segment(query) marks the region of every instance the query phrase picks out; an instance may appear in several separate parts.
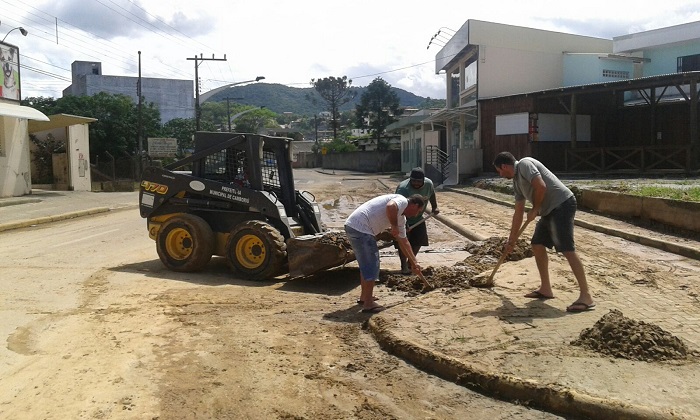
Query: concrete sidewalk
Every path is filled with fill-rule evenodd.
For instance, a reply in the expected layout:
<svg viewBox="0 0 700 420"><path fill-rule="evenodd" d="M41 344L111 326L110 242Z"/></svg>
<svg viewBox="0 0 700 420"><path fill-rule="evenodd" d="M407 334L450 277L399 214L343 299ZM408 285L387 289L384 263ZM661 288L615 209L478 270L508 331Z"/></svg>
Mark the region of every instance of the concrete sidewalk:
<svg viewBox="0 0 700 420"><path fill-rule="evenodd" d="M0 232L7 230L31 226L51 222L122 209L138 209L138 191L132 192L98 192L76 191L59 191L34 189L30 195L19 197L0 198Z"/></svg>
<svg viewBox="0 0 700 420"><path fill-rule="evenodd" d="M629 241L660 249L671 254L658 256L657 263L672 262L667 269L661 268L659 281L635 270L634 261L629 268L600 265L591 268L588 277L597 305L594 311L569 314L564 308L578 297L578 288L572 282L560 281L556 277L571 277L569 265L561 254L550 254L550 267L556 299L546 300L525 298L524 294L537 287L540 279L533 258L504 263L496 277L496 286L492 288L474 288L452 292L437 290L394 305L384 300L388 309L370 318L367 325L384 349L427 371L491 396L535 407L570 418L607 419L700 419L700 305L697 295L689 291L686 285L700 283L697 269L676 273L674 267L698 264L679 256L690 257L700 255L700 243L687 239L674 243L671 235L664 235L667 240L659 240L653 232L640 233L640 229L617 222L615 230L604 224L612 223L608 218L579 212L576 224L587 229L626 239L617 241L623 247ZM613 310L620 311L628 319L645 321L682 340L691 353L687 359L679 361L652 362L609 357L571 345L586 329L593 328L601 318ZM449 226L469 226L469 215L452 214L447 222L442 213L438 219ZM605 273L617 271L632 277L627 281L608 283ZM477 194L481 198L505 206L513 204ZM625 335L612 335L616 339Z"/></svg>
<svg viewBox="0 0 700 420"><path fill-rule="evenodd" d="M557 289L557 299L543 301L524 298L522 293L532 286L534 261L526 259L505 264L498 277L513 279L492 289L468 289L453 293L442 293L438 290L410 299L410 304L397 304L369 319L368 326L384 349L431 373L494 397L532 406L570 418L613 419L657 419L700 418L700 366L697 353L686 362L659 362L651 363L600 356L574 349L569 343L613 308L632 318L648 320L679 337L693 350L700 349L700 311L697 299L684 291L659 284L657 289L646 289L627 284L614 285L614 293L603 291L605 299L598 299L596 310L577 314L569 314L563 309L578 296L575 288ZM126 208L137 212L139 192L82 192L34 190L30 196L0 199L0 231ZM550 263L551 272L568 272L565 260L554 258ZM449 222L456 226L463 223L456 217Z"/></svg>

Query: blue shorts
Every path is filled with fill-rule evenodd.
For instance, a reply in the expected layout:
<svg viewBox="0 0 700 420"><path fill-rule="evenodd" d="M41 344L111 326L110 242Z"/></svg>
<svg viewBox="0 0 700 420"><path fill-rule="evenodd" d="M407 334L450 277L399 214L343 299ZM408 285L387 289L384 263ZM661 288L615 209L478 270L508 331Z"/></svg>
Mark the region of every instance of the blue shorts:
<svg viewBox="0 0 700 420"><path fill-rule="evenodd" d="M549 213L549 214L540 218L536 226L531 242L534 245L542 245L548 248L554 247L557 252L568 252L575 251L574 234L574 220L577 207L576 198L573 196L567 200Z"/></svg>
<svg viewBox="0 0 700 420"><path fill-rule="evenodd" d="M372 235L360 232L346 225L345 230L347 234L358 263L362 277L366 281L374 281L378 279L380 270L380 266L379 251L376 238Z"/></svg>

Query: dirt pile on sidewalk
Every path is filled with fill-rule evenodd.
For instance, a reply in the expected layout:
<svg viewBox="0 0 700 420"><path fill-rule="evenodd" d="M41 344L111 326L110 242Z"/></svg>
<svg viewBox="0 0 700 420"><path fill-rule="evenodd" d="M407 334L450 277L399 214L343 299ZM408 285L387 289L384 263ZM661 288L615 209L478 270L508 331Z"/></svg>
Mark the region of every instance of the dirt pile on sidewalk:
<svg viewBox="0 0 700 420"><path fill-rule="evenodd" d="M571 344L589 349L605 355L632 360L650 362L686 359L691 353L685 344L679 339L655 325L627 318L618 310L613 309L605 315L590 328L583 330L578 339L574 340Z"/></svg>
<svg viewBox="0 0 700 420"><path fill-rule="evenodd" d="M472 287L469 282L474 276L493 269L500 257L507 238L499 237L492 237L484 241L472 243L465 248L471 255L462 261L458 262L452 266L442 266L436 267L430 266L423 268L423 274L435 289L440 289L444 293L452 293ZM394 290L406 292L410 296L414 296L428 291L424 289L424 284L416 275L405 275L390 273L381 273L379 282L384 282L386 286ZM532 256L531 247L527 241L520 239L506 260L511 261L520 260Z"/></svg>

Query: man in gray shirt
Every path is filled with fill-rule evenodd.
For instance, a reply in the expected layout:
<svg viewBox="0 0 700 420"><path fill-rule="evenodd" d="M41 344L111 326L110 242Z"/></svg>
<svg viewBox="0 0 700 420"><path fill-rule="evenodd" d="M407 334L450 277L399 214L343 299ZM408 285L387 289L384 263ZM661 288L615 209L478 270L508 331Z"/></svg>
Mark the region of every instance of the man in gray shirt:
<svg viewBox="0 0 700 420"><path fill-rule="evenodd" d="M566 308L568 312L580 312L593 309L595 304L589 292L584 267L575 250L574 239L574 220L577 204L573 193L550 171L539 161L528 157L518 160L509 152L500 152L492 163L500 176L513 180L515 207L510 234L504 252L510 253L514 246L523 221L526 200L531 202L532 208L527 214L527 221L533 221L539 214L540 218L536 225L531 243L541 281L540 288L528 293L525 297L541 299L550 299L554 297L549 278L547 248L555 248L557 252L561 252L567 260L579 285L580 294L577 300Z"/></svg>

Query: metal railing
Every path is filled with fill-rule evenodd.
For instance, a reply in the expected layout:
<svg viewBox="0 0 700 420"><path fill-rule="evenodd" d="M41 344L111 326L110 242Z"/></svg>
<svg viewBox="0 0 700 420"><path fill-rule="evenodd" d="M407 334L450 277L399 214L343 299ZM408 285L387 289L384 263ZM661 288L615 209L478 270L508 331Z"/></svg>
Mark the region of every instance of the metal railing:
<svg viewBox="0 0 700 420"><path fill-rule="evenodd" d="M449 177L449 164L452 162L450 157L447 153L436 146L426 146L426 165L430 165L436 169L440 173L441 177L439 184Z"/></svg>
<svg viewBox="0 0 700 420"><path fill-rule="evenodd" d="M690 172L692 168L692 148L688 146L639 146L637 147L615 147L567 149L565 155L565 163L566 171L623 172Z"/></svg>

